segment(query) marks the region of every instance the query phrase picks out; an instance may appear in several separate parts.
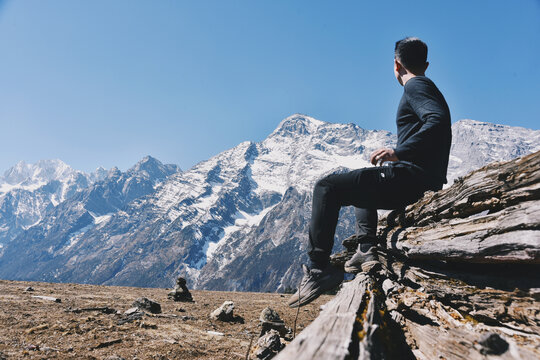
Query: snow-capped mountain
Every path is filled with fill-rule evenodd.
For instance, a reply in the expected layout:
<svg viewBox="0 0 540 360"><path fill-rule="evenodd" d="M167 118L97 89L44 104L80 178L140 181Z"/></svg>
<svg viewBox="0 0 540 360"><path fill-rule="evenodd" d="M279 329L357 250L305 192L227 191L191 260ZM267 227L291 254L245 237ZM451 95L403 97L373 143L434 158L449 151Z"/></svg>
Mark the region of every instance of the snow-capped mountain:
<svg viewBox="0 0 540 360"><path fill-rule="evenodd" d="M94 173L90 174L75 170L60 160L43 160L33 164L28 164L22 161L6 171L0 178L0 246L10 241L23 231L41 220L46 212L50 210L79 191L87 187L104 176L104 169L98 168Z"/></svg>
<svg viewBox="0 0 540 360"><path fill-rule="evenodd" d="M368 166L368 155L378 147L395 145L395 136L389 132L365 130L353 124L333 124L296 114L283 120L265 140L259 143L245 142L183 172L176 172L157 184L144 195L132 199L125 197L124 207L92 208L93 200L104 199L107 192L117 181L101 182L99 192L95 186L57 207L57 211L17 238L5 251L0 266L0 277L9 278L143 286L170 286L178 274L186 276L192 287L212 289L273 291L294 288L300 276L300 263L306 261L307 228L311 209L311 189L318 178L331 172ZM540 149L539 132L464 120L453 125L454 138L449 180L493 160L495 148L500 160ZM336 235L336 248L342 239L354 232L352 210L344 208ZM6 263L5 258L14 253L19 254Z"/></svg>
<svg viewBox="0 0 540 360"><path fill-rule="evenodd" d="M452 128L453 139L452 144L448 172L449 174L448 179L450 184L456 178L463 175L488 163L496 161L504 161L540 150L540 131L536 131L520 127L514 127L470 120L461 120L454 124Z"/></svg>

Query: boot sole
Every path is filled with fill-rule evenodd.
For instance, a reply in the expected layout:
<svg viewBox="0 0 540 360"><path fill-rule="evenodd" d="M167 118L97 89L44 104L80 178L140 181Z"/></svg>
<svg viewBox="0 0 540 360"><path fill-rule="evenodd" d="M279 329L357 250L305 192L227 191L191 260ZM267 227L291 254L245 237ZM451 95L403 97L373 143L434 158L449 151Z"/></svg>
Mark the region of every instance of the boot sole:
<svg viewBox="0 0 540 360"><path fill-rule="evenodd" d="M342 283L342 279L340 279L339 282L336 280L336 286L329 286L316 288L311 290L308 294L299 297L293 295L293 296L288 304L288 306L292 308L301 307L310 303L316 299L325 292L332 290L338 287Z"/></svg>
<svg viewBox="0 0 540 360"><path fill-rule="evenodd" d="M356 266L349 266L345 265L344 268L345 272L350 273L369 272L372 270L376 268L378 269L381 265L379 261L373 260L371 261L363 262L359 268Z"/></svg>

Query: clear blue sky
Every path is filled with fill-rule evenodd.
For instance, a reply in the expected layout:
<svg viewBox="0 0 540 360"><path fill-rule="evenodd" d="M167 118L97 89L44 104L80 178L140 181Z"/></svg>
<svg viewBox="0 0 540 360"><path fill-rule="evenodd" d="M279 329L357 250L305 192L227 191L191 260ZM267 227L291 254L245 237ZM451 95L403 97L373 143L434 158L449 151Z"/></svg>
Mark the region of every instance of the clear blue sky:
<svg viewBox="0 0 540 360"><path fill-rule="evenodd" d="M392 75L394 41L407 36L418 36L428 43L430 67L427 72L446 96L454 121L464 118L538 129L540 117L540 0L444 1L171 1L110 1L50 0L0 1L0 115L2 138L0 145L0 173L20 160L34 162L40 159L59 158L78 169L90 171L98 166L127 168L146 155L187 168L243 141L264 139L284 117L300 112L328 122L355 123L366 129L384 129L395 132L395 111L403 90Z"/></svg>

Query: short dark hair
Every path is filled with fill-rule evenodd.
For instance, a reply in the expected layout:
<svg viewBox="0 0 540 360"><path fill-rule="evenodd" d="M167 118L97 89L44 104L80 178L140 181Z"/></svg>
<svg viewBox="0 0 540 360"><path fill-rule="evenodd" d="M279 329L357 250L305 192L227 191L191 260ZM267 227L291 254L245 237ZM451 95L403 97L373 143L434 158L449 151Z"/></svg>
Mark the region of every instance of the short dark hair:
<svg viewBox="0 0 540 360"><path fill-rule="evenodd" d="M427 46L421 39L414 37L407 37L400 40L395 43L395 58L408 70L414 73L421 72L425 69L427 58L427 53L428 51Z"/></svg>

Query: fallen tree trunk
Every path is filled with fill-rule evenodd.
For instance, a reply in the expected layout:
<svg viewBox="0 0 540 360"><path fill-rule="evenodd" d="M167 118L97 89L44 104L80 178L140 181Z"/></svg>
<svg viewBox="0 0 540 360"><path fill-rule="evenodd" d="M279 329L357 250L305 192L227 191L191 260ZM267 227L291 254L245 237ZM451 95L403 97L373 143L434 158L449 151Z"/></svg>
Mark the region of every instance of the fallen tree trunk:
<svg viewBox="0 0 540 360"><path fill-rule="evenodd" d="M344 285L338 296L326 304L320 315L289 345L279 353L276 359L295 359L299 360L322 359L344 359L346 355L350 353L353 342L352 334L354 330L358 330L356 320L366 303L373 281L369 276L360 274L351 282Z"/></svg>
<svg viewBox="0 0 540 360"><path fill-rule="evenodd" d="M494 163L475 171L460 179L450 187L437 193L430 192L417 202L407 207L404 213L400 214L397 222L381 220L382 229L381 238L389 248L398 250L409 258L418 259L432 259L450 261L488 263L531 263L540 264L540 154L539 152L505 163Z"/></svg>
<svg viewBox="0 0 540 360"><path fill-rule="evenodd" d="M460 179L447 189L435 193L431 192L401 212L393 212L381 220L379 235L382 246L379 256L382 263L381 270L370 274L362 273L345 285L332 301L326 305L320 316L278 355L278 359L479 359L540 359L540 172L540 152L508 162L491 164ZM341 266L355 251L355 236L343 241L348 250L332 257L335 266Z"/></svg>

